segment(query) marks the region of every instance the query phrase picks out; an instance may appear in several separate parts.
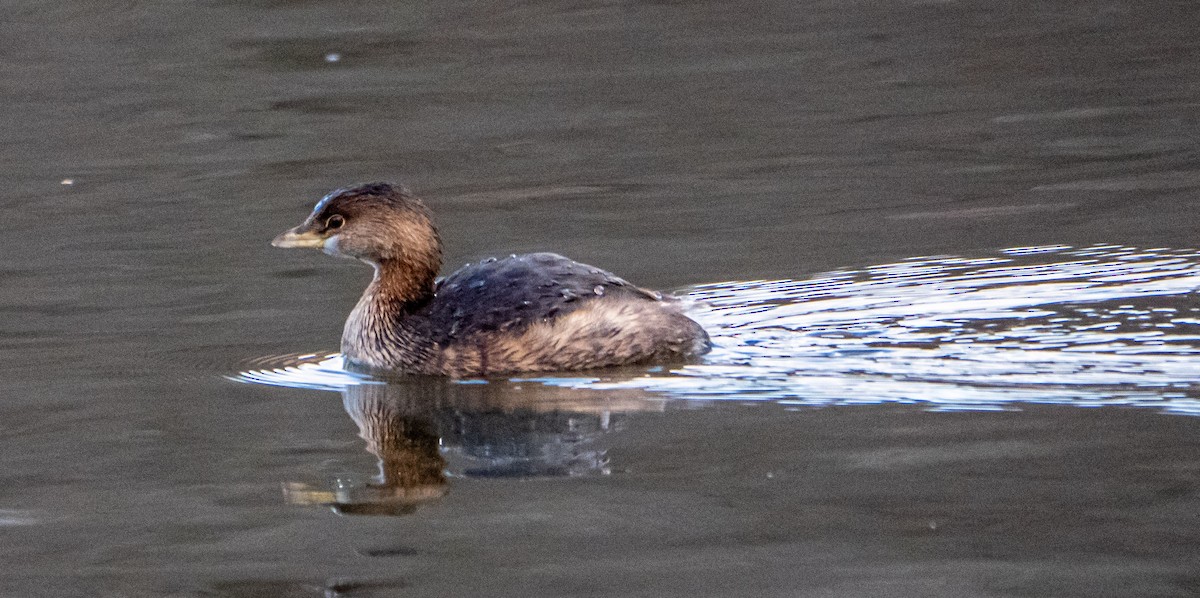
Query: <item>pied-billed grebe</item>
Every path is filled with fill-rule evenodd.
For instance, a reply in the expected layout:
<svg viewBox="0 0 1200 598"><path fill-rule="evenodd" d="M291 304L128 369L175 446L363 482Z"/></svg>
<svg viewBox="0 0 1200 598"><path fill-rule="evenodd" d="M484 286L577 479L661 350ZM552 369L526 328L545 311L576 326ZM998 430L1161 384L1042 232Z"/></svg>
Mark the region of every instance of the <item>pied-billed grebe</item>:
<svg viewBox="0 0 1200 598"><path fill-rule="evenodd" d="M354 367L414 374L470 376L524 372L570 370L681 360L706 353L712 346L703 328L681 312L677 301L633 285L605 271L550 253L528 254L470 264L440 281L435 279L442 263L442 244L426 207L402 187L387 183L372 183L336 190L321 200L302 224L276 237L272 245L287 248L319 248L330 254L358 259L373 266L376 274L346 322L341 343L342 356Z"/></svg>

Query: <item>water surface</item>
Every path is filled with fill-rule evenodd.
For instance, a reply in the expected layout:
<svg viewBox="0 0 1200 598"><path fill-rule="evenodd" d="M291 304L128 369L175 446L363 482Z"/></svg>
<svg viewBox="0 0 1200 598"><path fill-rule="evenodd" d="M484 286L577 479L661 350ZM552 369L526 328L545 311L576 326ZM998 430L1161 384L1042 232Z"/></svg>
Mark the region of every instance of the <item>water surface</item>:
<svg viewBox="0 0 1200 598"><path fill-rule="evenodd" d="M1151 407L1198 416L1196 359L1200 352L1200 310L1195 294L1200 287L1200 256L1195 251L1104 246L1075 249L1064 246L1010 248L995 256L978 258L941 257L911 258L897 263L819 274L804 280L771 280L717 283L692 287L677 294L691 316L703 323L713 340L714 351L691 365L623 369L610 373L509 378L510 382L596 390L643 389L665 398L698 401L777 401L783 404L813 406L895 402L926 403L939 410L1016 408L1031 402L1086 406L1119 405ZM328 390L388 382L345 370L339 355L315 353L259 359L231 379L245 382Z"/></svg>
<svg viewBox="0 0 1200 598"><path fill-rule="evenodd" d="M1196 394L1197 71L1197 11L1190 3L1024 2L713 2L214 2L8 3L0 8L0 214L6 224L0 268L0 596L1080 596L1193 596L1200 587ZM710 358L687 367L497 381L364 383L305 353L330 353L368 270L318 255L275 251L266 244L334 186L370 179L399 179L427 199L441 227L449 263L547 249L605 268L646 287L682 290L720 345Z"/></svg>

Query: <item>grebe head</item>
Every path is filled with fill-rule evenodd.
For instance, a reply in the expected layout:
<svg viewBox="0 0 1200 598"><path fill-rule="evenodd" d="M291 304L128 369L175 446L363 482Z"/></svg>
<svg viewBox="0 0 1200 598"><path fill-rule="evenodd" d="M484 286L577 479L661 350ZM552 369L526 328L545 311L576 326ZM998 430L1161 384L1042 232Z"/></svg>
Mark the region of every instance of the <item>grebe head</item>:
<svg viewBox="0 0 1200 598"><path fill-rule="evenodd" d="M331 255L358 259L376 266L394 265L436 274L441 262L441 242L426 207L401 186L383 182L364 184L335 190L318 202L306 220L300 225L281 234L272 241L273 246L285 248L318 248Z"/></svg>

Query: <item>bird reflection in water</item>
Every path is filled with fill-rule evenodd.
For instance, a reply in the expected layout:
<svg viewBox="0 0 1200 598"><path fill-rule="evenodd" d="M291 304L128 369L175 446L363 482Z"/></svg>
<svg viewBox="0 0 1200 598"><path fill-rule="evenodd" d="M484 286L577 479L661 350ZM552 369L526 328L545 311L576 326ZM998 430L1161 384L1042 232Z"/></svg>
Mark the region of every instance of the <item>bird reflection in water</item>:
<svg viewBox="0 0 1200 598"><path fill-rule="evenodd" d="M285 500L293 504L328 506L341 515L405 515L447 494L452 477L508 478L515 477L558 477L609 473L606 449L597 441L621 425L621 414L633 410L659 410L663 404L639 392L598 392L505 382L465 384L436 380L421 380L416 382L353 385L342 388L344 409L357 425L367 451L378 459L379 474L366 484L339 479L328 488L299 482L284 483Z"/></svg>

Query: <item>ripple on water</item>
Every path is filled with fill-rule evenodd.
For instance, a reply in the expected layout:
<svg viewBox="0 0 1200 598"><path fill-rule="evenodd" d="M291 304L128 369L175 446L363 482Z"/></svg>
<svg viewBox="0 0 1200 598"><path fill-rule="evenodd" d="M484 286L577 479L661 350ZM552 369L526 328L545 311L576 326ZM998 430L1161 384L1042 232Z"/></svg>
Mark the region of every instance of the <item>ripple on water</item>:
<svg viewBox="0 0 1200 598"><path fill-rule="evenodd" d="M584 377L515 377L511 381L596 390L636 389L688 401L747 400L807 406L895 402L928 404L937 409L1000 409L1027 403L1148 406L1175 413L1200 415L1200 304L1193 292L1200 286L1200 254L1193 250L1145 249L1107 245L1077 249L1059 246L1013 248L985 258L923 257L856 270L831 272L803 280L763 280L699 285L684 292L690 314L705 326L716 347L702 362L667 370L657 368ZM237 381L328 390L380 381L344 370L336 353L264 359L234 377Z"/></svg>
<svg viewBox="0 0 1200 598"><path fill-rule="evenodd" d="M13 509L0 509L0 528L7 527L27 526L40 524L46 520L45 514L36 511Z"/></svg>

